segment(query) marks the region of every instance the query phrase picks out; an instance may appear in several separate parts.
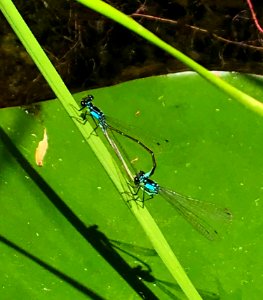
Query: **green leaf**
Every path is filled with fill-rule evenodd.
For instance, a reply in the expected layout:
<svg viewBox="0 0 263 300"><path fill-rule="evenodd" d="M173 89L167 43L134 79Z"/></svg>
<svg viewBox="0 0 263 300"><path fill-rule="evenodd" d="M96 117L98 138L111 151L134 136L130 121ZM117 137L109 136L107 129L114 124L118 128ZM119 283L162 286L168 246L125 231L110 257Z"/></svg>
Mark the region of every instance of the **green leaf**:
<svg viewBox="0 0 263 300"><path fill-rule="evenodd" d="M5 0L0 3L2 11L12 27L22 42L66 110L69 115L74 115L74 102L72 97L54 68L51 64L13 4L12 1ZM187 64L210 82L219 87L235 99L241 102L248 108L262 115L262 104L250 96L233 87L212 74L202 67L178 51L162 41L139 25L108 5L98 0L94 5L94 9L104 13L131 29L140 34ZM184 272L158 227L151 216L146 209L142 209L137 206L131 200L130 204L133 212L149 237L160 257L164 261L166 266L177 281L187 296L192 299L201 299ZM121 175L118 176L118 169L114 163L109 153L103 145L100 139L90 135L91 131L90 125L80 126L75 119L77 126L98 158L124 199L128 201L124 180ZM20 162L31 176L35 174L25 161L4 132L2 132L3 139L8 146L13 155L18 157ZM83 225L67 207L53 195L57 201L54 203L58 209L63 208L67 213L65 217L69 220L73 218L75 223L75 227L83 228L78 230L85 239L87 237L80 231L86 231ZM136 288L133 281L128 282L142 296L149 298L148 291L140 285L138 279ZM3 241L11 247L25 254L24 250L19 248L4 238ZM115 269L125 278L126 275L122 273L123 267L120 271L115 265ZM45 189L50 193L52 191L48 186L44 184ZM43 182L41 178L36 182L41 184L43 189ZM29 254L27 256L33 258Z"/></svg>
<svg viewBox="0 0 263 300"><path fill-rule="evenodd" d="M39 104L39 109L30 114L19 108L1 109L0 114L2 129L0 147L1 151L0 196L1 213L0 226L0 247L2 255L0 271L1 298L16 298L18 286L22 297L29 299L59 298L68 299L84 299L93 292L106 299L139 299L138 290L143 289L146 294L148 288L160 299L171 299L170 293L179 298L183 297L159 259L151 254L151 245L92 151L83 140L57 100ZM157 196L146 204L196 287L204 299L217 299L212 293L220 294L221 299L232 299L241 294L243 299L257 299L263 296L260 278L262 269L261 204L263 189L261 182L262 172L262 119L226 97L195 74L182 73L174 75L155 77L132 81L112 87L90 91L95 97L94 103L106 113L147 132L168 139L170 143L156 152L158 166L154 178L160 185L169 187L180 193L230 209L234 215L233 224L227 228L217 228L221 237L220 241L210 242L200 235L161 197ZM255 97L262 98L262 78L258 76L217 73L221 77ZM49 144L43 168L36 166L34 159L36 146L43 137L44 127L47 131ZM138 155L136 169L149 166L149 157L129 141L119 139L125 150ZM139 284L133 274L141 268L151 277L153 284L142 279ZM150 255L142 253L140 246L149 248ZM118 247L114 248L110 240L118 241ZM86 92L75 96L79 100Z"/></svg>
<svg viewBox="0 0 263 300"><path fill-rule="evenodd" d="M73 97L67 89L62 80L54 68L30 30L17 10L12 1L6 0L0 2L0 6L3 13L43 75L67 112L72 118L81 133L107 172L125 201L130 200L128 194L129 190L124 178L118 173L118 169L114 163L109 153L99 138L92 134L91 125L81 126L74 117L76 110ZM156 250L168 269L186 294L193 299L200 299L200 297L181 266L179 262L166 241L160 230L146 208L144 210L131 201L130 207L139 222L150 239ZM138 294L143 294L148 298L153 295L146 295L149 291L142 287L136 276L136 287L134 287L134 281L128 281L136 290ZM121 276L126 277L127 272ZM46 141L45 137L42 144ZM41 159L38 163L42 164ZM123 272L121 267L119 271Z"/></svg>

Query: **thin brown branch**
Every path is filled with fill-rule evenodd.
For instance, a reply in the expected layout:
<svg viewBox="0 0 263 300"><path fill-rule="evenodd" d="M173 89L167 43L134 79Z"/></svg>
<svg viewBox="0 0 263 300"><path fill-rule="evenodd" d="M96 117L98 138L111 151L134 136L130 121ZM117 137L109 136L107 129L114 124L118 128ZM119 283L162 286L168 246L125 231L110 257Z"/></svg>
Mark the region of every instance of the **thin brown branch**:
<svg viewBox="0 0 263 300"><path fill-rule="evenodd" d="M241 47L248 48L255 50L263 51L263 47L255 46L247 44L243 42L239 42L230 40L222 37L214 33L210 33L208 30L194 26L186 24L182 24L177 21L169 19L158 17L150 15L134 13L129 16L134 17L138 17L161 22L170 24L183 26L187 28L189 28L195 31L207 34L209 34L214 37L214 38L223 42L226 43L237 45Z"/></svg>
<svg viewBox="0 0 263 300"><path fill-rule="evenodd" d="M249 0L247 0L247 3L249 7L253 20L256 26L259 31L259 32L263 33L263 30L257 19L256 14L254 10L252 2Z"/></svg>

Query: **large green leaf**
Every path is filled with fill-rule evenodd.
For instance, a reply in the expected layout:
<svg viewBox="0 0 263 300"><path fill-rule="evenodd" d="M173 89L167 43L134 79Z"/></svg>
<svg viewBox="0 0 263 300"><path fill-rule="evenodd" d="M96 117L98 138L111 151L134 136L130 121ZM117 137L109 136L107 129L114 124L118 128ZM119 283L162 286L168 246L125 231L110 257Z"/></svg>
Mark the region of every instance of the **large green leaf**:
<svg viewBox="0 0 263 300"><path fill-rule="evenodd" d="M57 101L42 102L32 114L20 108L1 109L0 113L1 125L1 145L0 202L1 208L0 231L1 266L0 264L1 299L46 299L83 299L95 292L98 296L108 299L138 299L140 291L145 294L153 292L158 299L171 299L172 294L182 297L171 277L159 259L149 251L142 251L139 246L151 248L149 242L97 159ZM112 87L90 91L95 97L94 103L108 114L133 127L132 131L149 135L140 139L148 141L154 136L161 141L168 138L169 144L154 147L158 165L154 178L163 186L167 186L181 193L231 209L234 216L232 226L218 228L222 239L214 242L208 241L191 228L168 203L158 196L146 204L167 238L190 278L205 299L218 298L211 293L217 293L221 299L260 299L263 295L261 282L262 258L262 205L261 200L263 189L261 182L263 162L262 154L262 119L230 99L192 72L173 75L156 77L132 81ZM226 80L258 99L262 99L262 79L255 76L219 73ZM42 168L35 166L34 155L38 143L42 138L46 127L49 140L49 148ZM121 140L123 146L128 152L138 156L137 168L147 168L149 164L147 154L143 155L137 145ZM137 279L134 268L140 266L150 272L148 279L141 274L142 280ZM111 240L115 240L123 251L113 248ZM157 279L171 283L169 287ZM87 92L75 96L78 100Z"/></svg>

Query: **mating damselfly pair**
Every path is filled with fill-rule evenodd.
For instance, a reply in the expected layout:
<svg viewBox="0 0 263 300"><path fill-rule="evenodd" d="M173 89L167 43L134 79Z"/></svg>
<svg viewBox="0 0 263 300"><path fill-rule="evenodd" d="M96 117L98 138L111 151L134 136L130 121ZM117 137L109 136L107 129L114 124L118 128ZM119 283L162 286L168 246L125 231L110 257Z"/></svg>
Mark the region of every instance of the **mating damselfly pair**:
<svg viewBox="0 0 263 300"><path fill-rule="evenodd" d="M177 211L181 215L199 232L204 236L210 240L215 240L218 236L218 232L205 220L208 218L222 219L224 221L231 221L232 215L228 209L224 208L218 208L215 204L198 200L187 196L182 195L176 192L161 186L155 181L151 179L157 166L154 152L142 142L138 139L109 124L105 115L99 108L93 105L94 96L89 95L81 100L81 110L87 109L86 110L82 117L85 124L89 115L92 118L95 124L95 130L100 127L107 140L122 163L127 174L132 180L135 187L135 195L137 195L140 189L143 191L143 202L146 194L151 198L159 194L173 206ZM141 170L134 175L133 175L128 167L122 154L114 140L114 135L108 135L112 131L131 140L139 145L148 152L151 157L152 163L151 169L147 172Z"/></svg>

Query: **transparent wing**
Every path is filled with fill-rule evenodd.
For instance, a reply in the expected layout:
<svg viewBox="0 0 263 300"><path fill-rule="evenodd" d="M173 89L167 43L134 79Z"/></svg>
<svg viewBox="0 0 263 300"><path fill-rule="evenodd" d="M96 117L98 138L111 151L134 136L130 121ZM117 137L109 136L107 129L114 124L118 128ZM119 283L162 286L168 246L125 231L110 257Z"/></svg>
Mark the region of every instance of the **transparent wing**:
<svg viewBox="0 0 263 300"><path fill-rule="evenodd" d="M140 128L135 126L136 125L129 125L126 123L122 121L117 120L114 118L107 115L105 117L107 122L109 125L122 131L126 134L130 135L140 140L146 144L150 147L157 151L157 150L160 151L164 149L168 144L169 146L169 141L165 138L161 136L156 135L153 135L144 128Z"/></svg>
<svg viewBox="0 0 263 300"><path fill-rule="evenodd" d="M213 240L218 239L218 233L216 229L211 226L207 220L208 218L212 223L215 219L220 221L229 222L232 220L232 214L228 209L224 208L218 208L215 204L201 201L193 198L181 195L173 191L164 188L160 188L160 193L171 205L175 207L179 214L183 216L194 228L209 240Z"/></svg>

